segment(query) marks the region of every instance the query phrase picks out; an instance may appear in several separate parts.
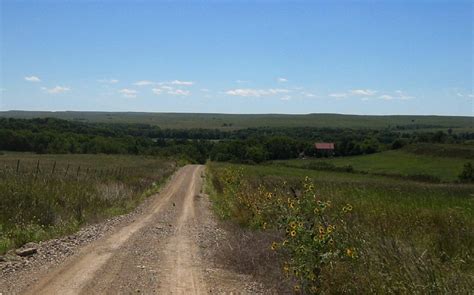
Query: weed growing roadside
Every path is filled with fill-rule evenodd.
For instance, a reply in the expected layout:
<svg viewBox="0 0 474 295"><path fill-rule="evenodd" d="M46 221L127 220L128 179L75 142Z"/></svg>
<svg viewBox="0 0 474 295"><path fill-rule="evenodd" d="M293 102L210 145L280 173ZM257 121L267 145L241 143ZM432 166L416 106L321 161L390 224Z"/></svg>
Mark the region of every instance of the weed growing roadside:
<svg viewBox="0 0 474 295"><path fill-rule="evenodd" d="M281 266L290 278L297 278L296 291L306 293L438 293L467 293L473 289L474 265L474 224L472 218L472 190L466 185L445 185L398 182L392 179L389 184L370 177L365 182L362 176L357 176L357 181L352 180L352 175L339 175L325 174L326 179L313 181L292 176L291 172L302 172L298 169L282 168L272 168L282 176L271 176L272 170L268 167L246 167L211 163L208 167L214 192L213 201L216 212L221 212L220 216L252 228L278 230L281 236L268 246L268 250L282 253L286 261ZM259 176L261 171L265 171L264 176Z"/></svg>
<svg viewBox="0 0 474 295"><path fill-rule="evenodd" d="M232 196L227 198L219 198L215 206L220 216L224 218L233 218L243 225L264 230L272 228L284 233L279 240L273 242L267 247L273 251L281 251L287 259L283 262L282 269L287 277L291 277L296 283L294 287L295 291L303 290L312 293L317 293L321 286L321 274L323 269L338 261L350 260L357 258L357 250L349 243L348 234L344 218L352 211L352 207L349 203L340 208L333 207L329 200L323 200L316 192L314 186L309 178L304 179L303 185L304 191L299 195L289 190L283 192L275 188L272 192L260 185L256 191L244 180L242 170L228 168L221 171L220 177L214 177L212 182L224 196Z"/></svg>

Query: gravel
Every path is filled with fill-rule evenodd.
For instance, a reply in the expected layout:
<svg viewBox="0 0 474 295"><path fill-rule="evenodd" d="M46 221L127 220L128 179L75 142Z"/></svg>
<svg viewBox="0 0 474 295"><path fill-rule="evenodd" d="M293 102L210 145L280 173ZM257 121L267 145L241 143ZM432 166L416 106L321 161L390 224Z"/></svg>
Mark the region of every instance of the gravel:
<svg viewBox="0 0 474 295"><path fill-rule="evenodd" d="M19 249L11 250L5 255L0 257L0 294L16 294L25 289L32 284L36 282L38 278L38 274L51 268L61 263L68 257L73 255L78 252L80 248L102 237L116 228L130 223L134 221L136 216L142 212L153 198L149 198L133 211L128 214L118 216L111 218L99 223L85 226L75 233L61 238L44 241L37 243L28 243ZM21 256L17 255L16 251L23 251L28 248L32 248L36 249L36 253L26 256Z"/></svg>

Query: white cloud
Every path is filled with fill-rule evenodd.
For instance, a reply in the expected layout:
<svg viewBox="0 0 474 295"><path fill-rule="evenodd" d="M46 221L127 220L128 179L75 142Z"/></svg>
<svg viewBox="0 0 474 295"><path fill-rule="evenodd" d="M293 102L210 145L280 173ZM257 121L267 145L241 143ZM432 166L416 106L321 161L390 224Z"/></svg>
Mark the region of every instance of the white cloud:
<svg viewBox="0 0 474 295"><path fill-rule="evenodd" d="M108 84L115 84L119 82L119 80L115 79L102 79L98 80L99 83Z"/></svg>
<svg viewBox="0 0 474 295"><path fill-rule="evenodd" d="M71 89L68 87L60 86L56 86L52 88L41 87L41 89L47 92L47 93L54 94L58 94L70 91Z"/></svg>
<svg viewBox="0 0 474 295"><path fill-rule="evenodd" d="M462 92L458 91L454 94L456 94L456 96L463 98L474 98L474 94L470 93Z"/></svg>
<svg viewBox="0 0 474 295"><path fill-rule="evenodd" d="M246 80L236 80L235 82L240 84L241 83L247 83L250 81Z"/></svg>
<svg viewBox="0 0 474 295"><path fill-rule="evenodd" d="M169 90L167 91L172 90L174 89L174 88L170 86L161 86L160 88L165 90Z"/></svg>
<svg viewBox="0 0 474 295"><path fill-rule="evenodd" d="M136 98L138 93L137 91L133 89L123 88L124 89L119 89L121 90L117 91L125 97L130 98Z"/></svg>
<svg viewBox="0 0 474 295"><path fill-rule="evenodd" d="M282 97L279 99L283 101L287 101L291 100L291 96L287 95Z"/></svg>
<svg viewBox="0 0 474 295"><path fill-rule="evenodd" d="M206 88L201 88L200 91L205 92L209 92L210 90Z"/></svg>
<svg viewBox="0 0 474 295"><path fill-rule="evenodd" d="M303 95L307 97L316 97L316 95L310 92L306 92L304 91L300 93L302 94L300 95Z"/></svg>
<svg viewBox="0 0 474 295"><path fill-rule="evenodd" d="M258 97L274 95L291 92L287 89L272 88L270 89L256 89L246 88L242 88L240 89L232 89L225 92L228 95L234 96L251 97Z"/></svg>
<svg viewBox="0 0 474 295"><path fill-rule="evenodd" d="M168 94L179 96L187 96L191 93L190 92L189 90L176 89L173 89L173 90L168 91Z"/></svg>
<svg viewBox="0 0 474 295"><path fill-rule="evenodd" d="M192 93L188 90L179 89L169 86L164 85L157 88L153 88L152 91L154 94L159 95L166 93L170 95L179 96L187 96L191 94Z"/></svg>
<svg viewBox="0 0 474 295"><path fill-rule="evenodd" d="M191 86L195 84L195 82L191 81L186 81L176 80L168 81L156 82L148 80L142 80L134 83L133 85L138 86L158 85L162 86L163 85L172 85L187 86Z"/></svg>
<svg viewBox="0 0 474 295"><path fill-rule="evenodd" d="M383 94L377 97L380 99L388 101L391 100L409 100L415 98L415 97L407 95L403 91L399 90L397 90L391 94Z"/></svg>
<svg viewBox="0 0 474 295"><path fill-rule="evenodd" d="M232 89L234 90L229 90L225 92L227 95L238 96L260 96L258 91L257 90L247 89Z"/></svg>
<svg viewBox="0 0 474 295"><path fill-rule="evenodd" d="M372 96L376 94L377 92L377 91L369 89L354 89L349 92L353 95L360 96Z"/></svg>
<svg viewBox="0 0 474 295"><path fill-rule="evenodd" d="M333 93L329 94L330 97L337 98L344 98L348 96L348 94L346 93Z"/></svg>
<svg viewBox="0 0 474 295"><path fill-rule="evenodd" d="M268 92L271 94L285 93L289 93L290 91L287 89L268 89Z"/></svg>
<svg viewBox="0 0 474 295"><path fill-rule="evenodd" d="M289 82L288 81L288 79L282 77L278 77L280 78L277 78L277 81L281 83Z"/></svg>
<svg viewBox="0 0 474 295"><path fill-rule="evenodd" d="M341 92L333 93L329 94L329 96L337 99L345 98L351 96L364 96L362 97L372 96L376 94L377 92L376 90L366 89L354 89L346 92Z"/></svg>
<svg viewBox="0 0 474 295"><path fill-rule="evenodd" d="M25 79L24 80L28 81L29 82L41 82L41 79L39 77L35 76L27 76L23 78Z"/></svg>
<svg viewBox="0 0 474 295"><path fill-rule="evenodd" d="M376 95L380 91L368 89L356 89L345 92L333 93L328 96L338 99L349 97L362 97L361 101L368 101L372 97ZM413 99L416 97L405 94L402 90L397 90L392 93L381 93L378 97L378 99L387 100L385 101L394 100L408 100Z"/></svg>
<svg viewBox="0 0 474 295"><path fill-rule="evenodd" d="M170 82L167 83L174 85L190 86L194 84L194 82L192 81L186 81L174 80Z"/></svg>
<svg viewBox="0 0 474 295"><path fill-rule="evenodd" d="M133 84L133 85L138 86L144 86L157 84L155 82L147 80L140 80L142 81L138 81L134 83Z"/></svg>
<svg viewBox="0 0 474 295"><path fill-rule="evenodd" d="M392 100L394 97L390 95L385 94L378 97L381 99L386 100Z"/></svg>

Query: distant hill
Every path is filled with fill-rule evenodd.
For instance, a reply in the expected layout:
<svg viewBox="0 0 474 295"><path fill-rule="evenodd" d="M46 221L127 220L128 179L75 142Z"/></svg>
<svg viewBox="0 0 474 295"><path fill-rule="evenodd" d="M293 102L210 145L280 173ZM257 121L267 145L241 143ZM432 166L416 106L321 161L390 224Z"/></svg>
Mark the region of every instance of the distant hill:
<svg viewBox="0 0 474 295"><path fill-rule="evenodd" d="M279 114L223 114L201 113L156 113L134 112L78 112L74 111L56 112L10 111L0 112L0 117L25 118L51 117L69 120L88 122L119 123L140 123L154 125L164 128L181 128L185 129L194 128L205 128L230 130L257 127L293 127L348 128L359 129L363 128L378 129L388 127L407 130L422 129L445 129L450 128L460 131L474 131L474 117L446 116L408 116L404 115L378 116L358 115L324 114L291 115Z"/></svg>

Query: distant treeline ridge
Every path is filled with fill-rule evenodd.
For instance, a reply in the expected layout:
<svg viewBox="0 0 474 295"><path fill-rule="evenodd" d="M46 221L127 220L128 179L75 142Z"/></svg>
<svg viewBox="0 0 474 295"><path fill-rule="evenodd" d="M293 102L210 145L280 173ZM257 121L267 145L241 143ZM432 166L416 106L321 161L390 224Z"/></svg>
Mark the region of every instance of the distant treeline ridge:
<svg viewBox="0 0 474 295"><path fill-rule="evenodd" d="M13 151L26 151L40 153L72 153L137 154L182 157L194 162L204 162L208 160L254 163L270 160L295 158L302 155L309 156L319 156L313 146L315 141L335 142L335 156L368 154L390 149L396 149L412 143L462 143L474 139L474 134L469 132L454 134L451 130L431 132L405 132L386 129L379 130L365 129L296 127L292 128L276 128L264 127L225 131L214 129L162 129L156 126L140 124L83 123L52 118L23 119L0 118L0 150Z"/></svg>

